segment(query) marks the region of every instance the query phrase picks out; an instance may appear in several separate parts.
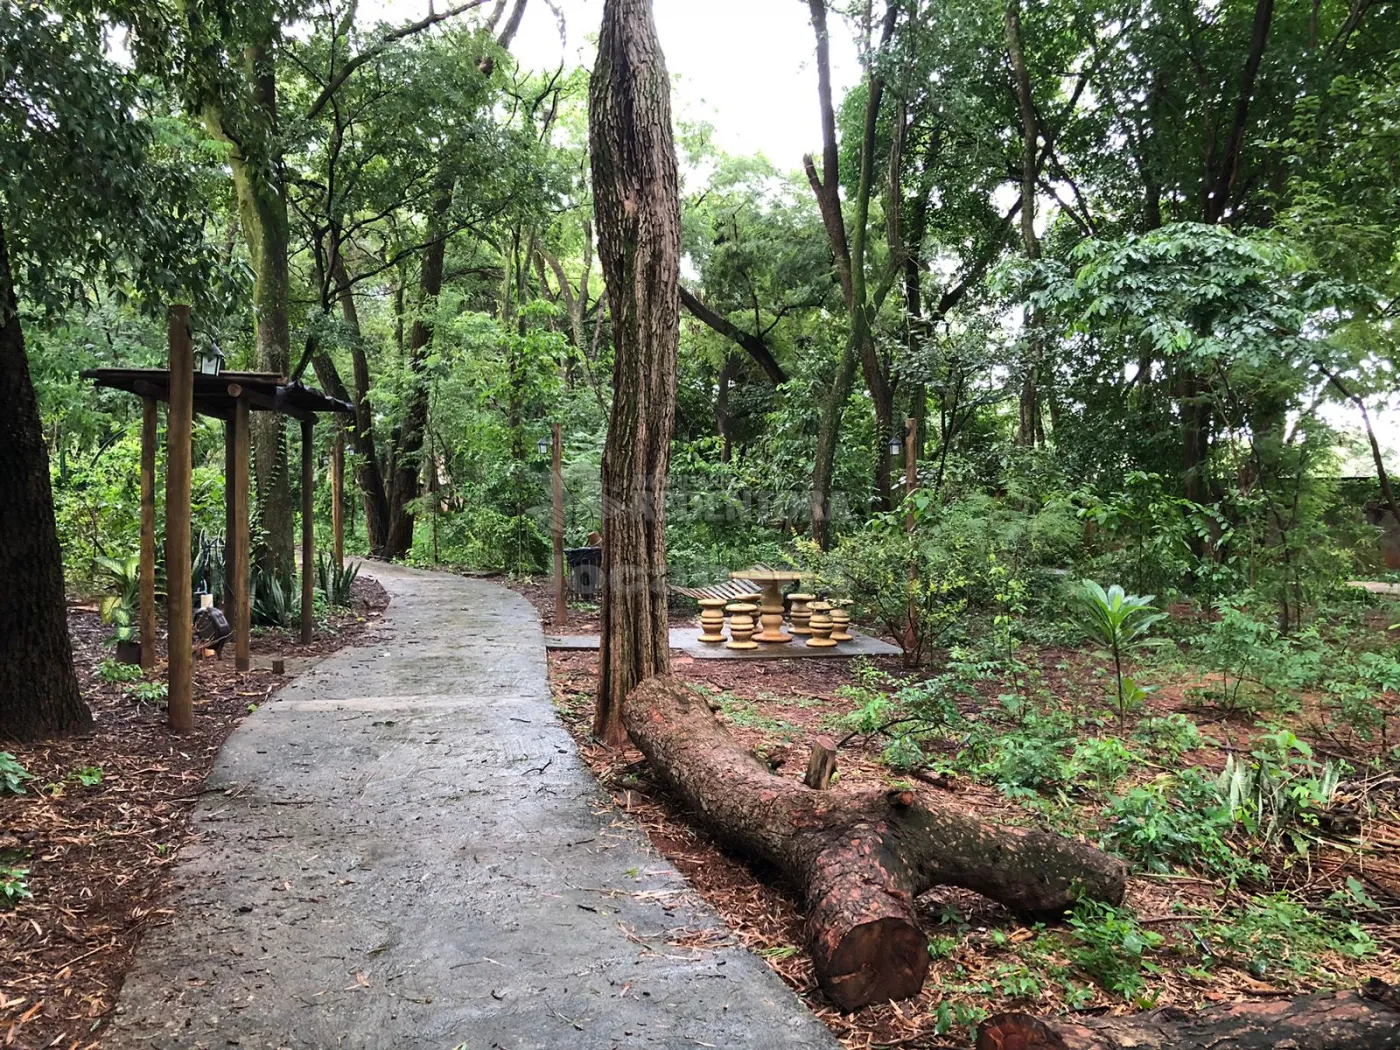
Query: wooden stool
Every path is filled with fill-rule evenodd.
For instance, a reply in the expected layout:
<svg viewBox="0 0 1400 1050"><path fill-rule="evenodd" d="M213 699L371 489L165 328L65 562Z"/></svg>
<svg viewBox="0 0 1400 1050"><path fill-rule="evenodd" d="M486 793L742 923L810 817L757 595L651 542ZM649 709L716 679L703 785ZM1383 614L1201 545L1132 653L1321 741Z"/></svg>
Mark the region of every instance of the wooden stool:
<svg viewBox="0 0 1400 1050"><path fill-rule="evenodd" d="M718 643L724 641L723 628L725 618L724 611L728 603L728 599L720 598L702 598L697 600L702 610L700 616L702 631L699 637L699 641L709 643Z"/></svg>
<svg viewBox="0 0 1400 1050"><path fill-rule="evenodd" d="M812 615L809 603L813 602L816 596L812 594L798 593L788 594L790 605L789 617L792 625L791 632L795 635L806 635L811 633L809 623Z"/></svg>
<svg viewBox="0 0 1400 1050"><path fill-rule="evenodd" d="M814 602L811 604L810 631L811 636L806 643L807 647L833 647L837 645L837 641L831 638L833 624L830 604L826 602Z"/></svg>
<svg viewBox="0 0 1400 1050"><path fill-rule="evenodd" d="M758 643L752 640L756 626L753 615L759 609L755 605L744 603L728 605L730 641L726 642L726 648L737 650L750 650L758 648Z"/></svg>
<svg viewBox="0 0 1400 1050"><path fill-rule="evenodd" d="M833 607L830 616L833 628L829 637L837 643L854 639L849 630L851 616L848 610L838 607Z"/></svg>

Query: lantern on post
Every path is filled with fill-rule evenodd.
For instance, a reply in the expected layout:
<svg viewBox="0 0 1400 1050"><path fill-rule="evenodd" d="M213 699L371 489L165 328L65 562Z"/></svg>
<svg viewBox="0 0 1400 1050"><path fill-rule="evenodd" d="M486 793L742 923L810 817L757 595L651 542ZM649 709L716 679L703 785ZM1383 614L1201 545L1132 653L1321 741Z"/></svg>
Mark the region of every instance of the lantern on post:
<svg viewBox="0 0 1400 1050"><path fill-rule="evenodd" d="M216 376L221 373L225 357L223 352L217 342L211 338L195 355L195 370L201 374Z"/></svg>
<svg viewBox="0 0 1400 1050"><path fill-rule="evenodd" d="M545 456L550 454L552 442L549 436L542 436L537 443L537 451L540 456Z"/></svg>

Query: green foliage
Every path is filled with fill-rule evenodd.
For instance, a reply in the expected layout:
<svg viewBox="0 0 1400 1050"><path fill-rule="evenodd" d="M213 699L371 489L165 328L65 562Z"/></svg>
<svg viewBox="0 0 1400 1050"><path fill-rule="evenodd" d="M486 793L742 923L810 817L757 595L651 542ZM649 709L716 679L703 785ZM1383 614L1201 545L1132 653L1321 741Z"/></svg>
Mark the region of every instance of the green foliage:
<svg viewBox="0 0 1400 1050"><path fill-rule="evenodd" d="M97 674L100 679L110 684L133 682L141 679L145 673L139 665L120 662L110 658L104 658L97 667Z"/></svg>
<svg viewBox="0 0 1400 1050"><path fill-rule="evenodd" d="M29 869L0 863L0 899L9 907L13 907L23 900L32 899L33 895L28 886Z"/></svg>
<svg viewBox="0 0 1400 1050"><path fill-rule="evenodd" d="M1306 854L1314 843L1320 813L1330 805L1342 778L1342 768L1328 761L1319 765L1314 759L1311 747L1288 730L1281 729L1260 739L1261 746L1252 751L1249 761L1242 761L1230 753L1217 782L1218 789L1233 817L1252 835L1269 844L1287 842L1300 854Z"/></svg>
<svg viewBox="0 0 1400 1050"><path fill-rule="evenodd" d="M87 766L75 770L70 774L70 778L81 786L90 788L101 784L104 776L101 766Z"/></svg>
<svg viewBox="0 0 1400 1050"><path fill-rule="evenodd" d="M1279 969L1304 978L1327 977L1321 957L1328 953L1335 953L1349 959L1361 959L1375 954L1379 946L1358 922L1315 912L1284 894L1254 897L1247 906L1221 921L1207 924L1200 929L1199 936L1211 950L1209 961L1225 961L1258 977L1266 977Z"/></svg>
<svg viewBox="0 0 1400 1050"><path fill-rule="evenodd" d="M1140 705L1146 694L1144 689L1123 674L1123 659L1130 651L1148 642L1147 633L1166 616L1152 607L1153 596L1126 595L1121 586L1114 584L1106 591L1094 581L1086 580L1082 583L1079 598L1085 628L1093 640L1105 647L1113 662L1116 690L1116 705L1120 725L1124 724L1129 710Z"/></svg>
<svg viewBox="0 0 1400 1050"><path fill-rule="evenodd" d="M1076 905L1068 920L1071 946L1067 954L1075 966L1105 989L1142 1008L1150 1006L1154 997L1147 996L1145 974L1156 974L1160 969L1150 958L1163 942L1163 935L1143 929L1129 910L1086 900Z"/></svg>
<svg viewBox="0 0 1400 1050"><path fill-rule="evenodd" d="M352 589L361 567L360 563L347 563L339 566L327 553L323 552L317 556L316 567L317 584L329 605L338 608L348 608L352 603Z"/></svg>
<svg viewBox="0 0 1400 1050"><path fill-rule="evenodd" d="M1203 739L1195 722L1180 713L1173 713L1165 716L1149 716L1140 720L1134 730L1134 738L1146 746L1149 752L1164 755L1173 760L1179 759L1183 754L1202 746Z"/></svg>
<svg viewBox="0 0 1400 1050"><path fill-rule="evenodd" d="M251 621L254 626L281 628L290 627L298 614L296 580L290 575L254 566L252 573L251 602Z"/></svg>
<svg viewBox="0 0 1400 1050"><path fill-rule="evenodd" d="M167 699L168 693L168 685L164 682L141 682L127 687L124 691L127 698L132 701L141 704L158 705Z"/></svg>
<svg viewBox="0 0 1400 1050"><path fill-rule="evenodd" d="M1106 813L1109 823L1103 837L1104 845L1128 858L1145 871L1167 874L1176 866L1205 871L1232 879L1263 877L1264 868L1240 855L1227 841L1235 826L1231 811L1211 779L1197 770L1187 770L1178 777L1165 777L1135 788L1112 800Z"/></svg>
<svg viewBox="0 0 1400 1050"><path fill-rule="evenodd" d="M34 779L10 752L0 752L0 794L9 794L20 795L25 793L24 782Z"/></svg>
<svg viewBox="0 0 1400 1050"><path fill-rule="evenodd" d="M1102 791L1111 791L1128 772L1138 767L1142 761L1142 757L1130 749L1119 739L1112 737L1099 737L1082 741L1075 747L1072 763L1092 779L1096 788Z"/></svg>

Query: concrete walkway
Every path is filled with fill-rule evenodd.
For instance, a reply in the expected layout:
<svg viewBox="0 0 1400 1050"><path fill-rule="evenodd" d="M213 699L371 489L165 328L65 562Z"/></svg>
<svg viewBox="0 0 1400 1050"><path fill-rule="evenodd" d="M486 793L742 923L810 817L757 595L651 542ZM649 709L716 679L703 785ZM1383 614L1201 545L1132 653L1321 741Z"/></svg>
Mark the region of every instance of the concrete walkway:
<svg viewBox="0 0 1400 1050"><path fill-rule="evenodd" d="M271 1050L455 1050L654 1047L835 1048L836 1042L760 959L739 948L693 951L668 943L719 923L599 791L552 710L538 618L523 597L483 581L374 564L365 567L391 593L387 641L341 652L299 678L244 723L224 746L194 817L200 839L179 862L173 922L152 931L139 950L103 1047Z"/></svg>

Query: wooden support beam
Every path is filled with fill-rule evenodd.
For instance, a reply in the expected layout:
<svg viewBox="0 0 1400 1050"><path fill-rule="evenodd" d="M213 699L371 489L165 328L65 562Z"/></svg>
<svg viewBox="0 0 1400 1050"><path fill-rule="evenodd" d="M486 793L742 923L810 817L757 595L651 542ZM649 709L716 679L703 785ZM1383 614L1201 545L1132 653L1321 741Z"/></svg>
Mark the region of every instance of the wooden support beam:
<svg viewBox="0 0 1400 1050"><path fill-rule="evenodd" d="M250 486L250 428L248 404L241 398L236 402L232 426L232 479L231 500L233 504L230 532L226 540L226 572L232 599L232 625L235 637L235 668L242 672L251 668L250 645L251 631L249 494Z"/></svg>
<svg viewBox="0 0 1400 1050"><path fill-rule="evenodd" d="M155 471L158 416L158 403L150 398L143 398L140 464L140 503L141 513L139 567L139 634L141 650L141 667L146 671L153 670L157 662L156 549Z"/></svg>
<svg viewBox="0 0 1400 1050"><path fill-rule="evenodd" d="M314 632L313 582L315 569L314 554L314 484L313 473L314 425L311 420L303 420L301 428L301 469L302 503L301 553L302 561L301 584L301 644L309 644L312 640Z"/></svg>
<svg viewBox="0 0 1400 1050"><path fill-rule="evenodd" d="M175 305L168 308L170 396L167 432L166 504L168 612L168 713L171 730L185 733L193 728L192 660L191 501L193 397L193 356L188 305Z"/></svg>
<svg viewBox="0 0 1400 1050"><path fill-rule="evenodd" d="M343 426L337 426L332 457L332 503L333 557L338 568L344 568L344 468L345 434Z"/></svg>
<svg viewBox="0 0 1400 1050"><path fill-rule="evenodd" d="M556 627L566 624L568 615L564 565L564 507L562 469L562 449L561 426L556 422L552 427L552 489L553 517L553 567L555 594L555 612L554 623Z"/></svg>

